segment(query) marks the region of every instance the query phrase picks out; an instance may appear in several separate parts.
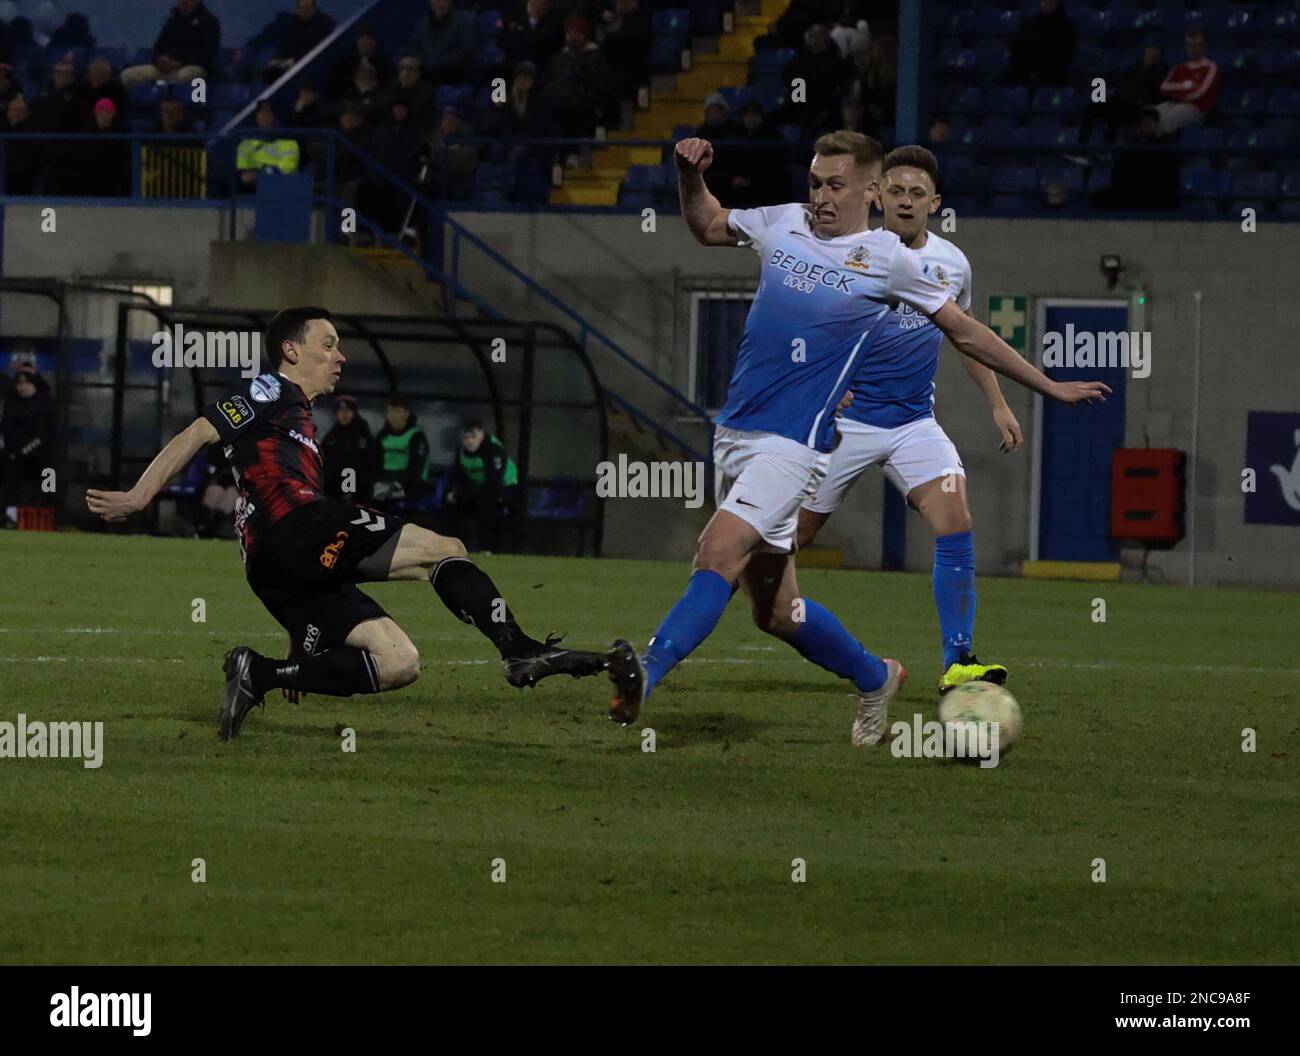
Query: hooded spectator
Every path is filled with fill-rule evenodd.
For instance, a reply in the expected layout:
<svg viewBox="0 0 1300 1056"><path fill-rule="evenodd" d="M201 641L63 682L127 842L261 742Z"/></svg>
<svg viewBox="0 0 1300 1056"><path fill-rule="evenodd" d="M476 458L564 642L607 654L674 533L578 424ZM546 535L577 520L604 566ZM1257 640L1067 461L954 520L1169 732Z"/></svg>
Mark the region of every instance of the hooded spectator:
<svg viewBox="0 0 1300 1056"><path fill-rule="evenodd" d="M1060 0L1040 0L1040 13L1022 19L1011 45L1008 66L1002 77L1003 84L1048 85L1064 85L1068 82L1077 42L1076 27L1066 14Z"/></svg>
<svg viewBox="0 0 1300 1056"><path fill-rule="evenodd" d="M329 95L334 98L341 98L355 81L357 68L363 61L367 61L375 67L381 83L386 83L390 78L392 70L389 60L379 51L377 39L370 24L363 22L358 26L355 38L353 52L335 64L330 74L328 83Z"/></svg>
<svg viewBox="0 0 1300 1056"><path fill-rule="evenodd" d="M178 0L155 42L153 63L130 67L122 72L122 82L128 91L136 85L158 80L165 80L175 83L188 83L198 77L204 77L215 65L220 46L220 23L207 9L202 0Z"/></svg>
<svg viewBox="0 0 1300 1056"><path fill-rule="evenodd" d="M0 413L0 504L7 522L17 522L17 507L42 505L42 470L52 465L55 455L53 448L55 417L53 399L47 382L33 367L25 366L17 371Z"/></svg>
<svg viewBox="0 0 1300 1056"><path fill-rule="evenodd" d="M324 483L326 495L335 500L353 504L370 502L377 462L377 446L369 425L359 413L357 400L348 394L337 397L335 422L322 440L320 447L324 470Z"/></svg>
<svg viewBox="0 0 1300 1056"><path fill-rule="evenodd" d="M563 16L552 0L526 0L522 14L505 19L500 44L508 67L516 68L520 62L532 62L538 70L544 70L550 61L564 46L565 29Z"/></svg>

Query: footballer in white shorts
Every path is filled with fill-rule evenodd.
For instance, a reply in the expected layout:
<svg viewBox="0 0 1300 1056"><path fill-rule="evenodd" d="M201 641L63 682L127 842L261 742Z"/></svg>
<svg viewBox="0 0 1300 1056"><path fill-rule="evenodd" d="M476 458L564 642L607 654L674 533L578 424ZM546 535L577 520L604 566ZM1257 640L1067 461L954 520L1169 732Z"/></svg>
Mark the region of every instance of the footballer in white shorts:
<svg viewBox="0 0 1300 1056"><path fill-rule="evenodd" d="M895 486L921 514L935 535L933 589L942 646L941 694L968 680L1006 681L1006 667L979 663L972 650L976 596L972 524L966 500L965 468L955 446L933 416L934 384L943 334L926 315L900 302L891 313L888 329L858 366L851 387L853 402L839 423L840 440L832 455L827 475L800 515L799 544L808 545L863 471L878 464ZM965 255L955 244L926 230L926 218L938 209L937 164L931 152L919 147L902 147L885 156L880 193L886 228L923 257L926 273L943 285L961 310L971 313L971 267ZM963 355L963 365L986 396L1003 437L1003 450L1012 450L1021 443L1020 430L991 370Z"/></svg>
<svg viewBox="0 0 1300 1056"><path fill-rule="evenodd" d="M762 536L765 552L791 553L795 548L799 511L824 485L831 456L790 439L768 433L734 430L718 425L714 440L715 493L717 509L728 511L751 525Z"/></svg>

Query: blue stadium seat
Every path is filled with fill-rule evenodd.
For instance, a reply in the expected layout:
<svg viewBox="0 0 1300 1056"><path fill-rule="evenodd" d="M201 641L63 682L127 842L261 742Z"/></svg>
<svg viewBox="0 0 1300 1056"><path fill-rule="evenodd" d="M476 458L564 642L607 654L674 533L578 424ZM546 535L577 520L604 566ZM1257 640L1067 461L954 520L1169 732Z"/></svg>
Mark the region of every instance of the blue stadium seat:
<svg viewBox="0 0 1300 1056"><path fill-rule="evenodd" d="M619 198L620 204L628 208L640 210L656 206L656 197L653 191L637 191L629 190L625 188L620 191Z"/></svg>
<svg viewBox="0 0 1300 1056"><path fill-rule="evenodd" d="M1025 86L1003 87L1003 86L989 88L985 96L984 107L987 112L1006 112L1019 114L1029 110L1029 89Z"/></svg>
<svg viewBox="0 0 1300 1056"><path fill-rule="evenodd" d="M142 47L137 49L130 65L147 65L153 63L153 51L152 47Z"/></svg>
<svg viewBox="0 0 1300 1056"><path fill-rule="evenodd" d="M655 11L652 15L652 30L656 36L670 36L676 38L687 38L691 33L690 13L689 9L672 9Z"/></svg>
<svg viewBox="0 0 1300 1056"><path fill-rule="evenodd" d="M1077 142L1077 128L1065 126L1060 118L1053 115L1039 115L1030 119L1029 126L1031 133L1031 144L1038 146L1063 146Z"/></svg>
<svg viewBox="0 0 1300 1056"><path fill-rule="evenodd" d="M1082 166L1065 164L1053 164L1044 166L1040 174L1039 188L1045 190L1049 185L1056 184L1062 185L1072 193L1081 193L1085 188L1085 172Z"/></svg>
<svg viewBox="0 0 1300 1056"><path fill-rule="evenodd" d="M630 191L646 191L653 192L665 188L664 168L659 165L636 164L629 167L623 182L623 188Z"/></svg>
<svg viewBox="0 0 1300 1056"><path fill-rule="evenodd" d="M159 103L167 93L167 85L159 82L146 82L132 87L128 92L128 100L133 105L149 105ZM213 86L214 92L218 86Z"/></svg>
<svg viewBox="0 0 1300 1056"><path fill-rule="evenodd" d="M951 13L946 26L947 34L968 35L975 33L975 17L974 12L967 10L959 10Z"/></svg>
<svg viewBox="0 0 1300 1056"><path fill-rule="evenodd" d="M781 76L787 63L793 59L796 53L794 48L773 48L769 49L758 50L750 64L750 72L751 78L755 78L770 75Z"/></svg>
<svg viewBox="0 0 1300 1056"><path fill-rule="evenodd" d="M684 46L679 37L661 36L654 39L651 48L651 64L653 69L660 72L675 71L681 68L681 52Z"/></svg>
<svg viewBox="0 0 1300 1056"><path fill-rule="evenodd" d="M479 11L476 17L476 27L480 40L496 40L502 31L502 18L500 12L492 10Z"/></svg>
<svg viewBox="0 0 1300 1056"><path fill-rule="evenodd" d="M689 124L681 124L673 127L671 135L672 141L677 142L695 136L697 126Z"/></svg>
<svg viewBox="0 0 1300 1056"><path fill-rule="evenodd" d="M501 64L505 58L503 50L493 41L480 45L477 57L478 66L482 69L490 69Z"/></svg>
<svg viewBox="0 0 1300 1056"><path fill-rule="evenodd" d="M1231 193L1235 196L1256 199L1271 199L1278 196L1279 186L1279 177L1275 171L1238 171L1232 174Z"/></svg>
<svg viewBox="0 0 1300 1056"><path fill-rule="evenodd" d="M761 106L765 113L771 113L778 109L784 102L786 91L786 82L781 78L764 77L751 83L752 97Z"/></svg>
<svg viewBox="0 0 1300 1056"><path fill-rule="evenodd" d="M725 9L731 6L729 0L725 3L721 0L695 0L691 7L692 17L692 25L691 30L693 34L703 36L720 36L722 31Z"/></svg>
<svg viewBox="0 0 1300 1056"><path fill-rule="evenodd" d="M213 107L221 109L242 109L253 99L253 86L245 84L218 82L210 86L209 95L209 102ZM135 89L131 94L134 102Z"/></svg>
<svg viewBox="0 0 1300 1056"><path fill-rule="evenodd" d="M1188 195L1194 197L1217 197L1227 193L1231 174L1225 171L1221 172L1206 168L1196 167L1184 171L1182 178L1182 190Z"/></svg>
<svg viewBox="0 0 1300 1056"><path fill-rule="evenodd" d="M1266 47L1258 53L1257 64L1259 71L1267 76L1282 78L1295 77L1300 74L1300 48L1284 46ZM1294 35L1297 29L1293 26L1289 32Z"/></svg>
<svg viewBox="0 0 1300 1056"><path fill-rule="evenodd" d="M1067 87L1056 87L1042 86L1035 90L1032 101L1032 108L1035 113L1051 113L1055 114L1074 113L1079 109L1073 88Z"/></svg>
<svg viewBox="0 0 1300 1056"><path fill-rule="evenodd" d="M1218 148L1225 145L1226 137L1224 130L1219 128L1210 128L1195 125L1183 129L1180 135L1179 145L1192 150L1208 148Z"/></svg>
<svg viewBox="0 0 1300 1056"><path fill-rule="evenodd" d="M1107 189L1111 186L1113 175L1113 169L1111 165L1099 165L1092 168L1087 175L1086 189L1091 193Z"/></svg>
<svg viewBox="0 0 1300 1056"><path fill-rule="evenodd" d="M987 108L984 90L977 86L971 86L962 89L952 103L950 108L954 112L984 112Z"/></svg>
<svg viewBox="0 0 1300 1056"><path fill-rule="evenodd" d="M468 112L472 105L475 92L474 86L469 84L461 85L444 84L439 87L435 95L436 106L440 109L450 106L456 107L463 112Z"/></svg>
<svg viewBox="0 0 1300 1056"><path fill-rule="evenodd" d="M718 89L718 93L722 95L727 101L733 117L738 117L740 112L748 103L752 97L752 90L748 85L739 87L723 87Z"/></svg>
<svg viewBox="0 0 1300 1056"><path fill-rule="evenodd" d="M1245 7L1238 7L1234 6L1230 11L1226 9L1214 14L1207 26L1212 32L1224 32L1228 34L1241 36L1255 33L1261 20L1257 13Z"/></svg>
<svg viewBox="0 0 1300 1056"><path fill-rule="evenodd" d="M993 195L990 201L990 210L995 213L1006 214L1022 214L1026 212L1028 207L1026 196L1007 193L999 193Z"/></svg>
<svg viewBox="0 0 1300 1056"><path fill-rule="evenodd" d="M1081 9L1072 13L1081 37L1088 37L1099 38L1108 34L1111 30L1111 17L1109 12L1090 9Z"/></svg>
<svg viewBox="0 0 1300 1056"><path fill-rule="evenodd" d="M1258 31L1272 37L1285 37L1293 35L1300 26L1300 13L1294 9L1281 6L1262 14L1257 26Z"/></svg>
<svg viewBox="0 0 1300 1056"><path fill-rule="evenodd" d="M940 69L952 72L966 72L975 70L977 58L975 50L971 48L956 48L942 50L937 57L937 62Z"/></svg>
<svg viewBox="0 0 1300 1056"><path fill-rule="evenodd" d="M1020 12L1014 9L1001 9L989 7L980 10L976 16L975 31L978 35L987 36L1010 37L1015 34L1021 20Z"/></svg>
<svg viewBox="0 0 1300 1056"><path fill-rule="evenodd" d="M1006 143L1011 141L1015 125L1010 115L990 115L980 127L981 141L989 144Z"/></svg>
<svg viewBox="0 0 1300 1056"><path fill-rule="evenodd" d="M778 127L778 130L790 145L797 145L802 139L802 131L799 125L795 124L785 124Z"/></svg>
<svg viewBox="0 0 1300 1056"><path fill-rule="evenodd" d="M1289 199L1281 201L1278 212L1281 217L1290 220L1300 220L1300 199Z"/></svg>
<svg viewBox="0 0 1300 1056"><path fill-rule="evenodd" d="M999 41L994 41L977 48L975 52L975 69L983 74L990 75L996 74L1006 68L1009 58L1009 47Z"/></svg>
<svg viewBox="0 0 1300 1056"><path fill-rule="evenodd" d="M1289 141L1283 134L1279 134L1268 128L1262 129L1245 129L1235 130L1230 133L1227 140L1229 147L1235 150L1249 151L1285 147Z"/></svg>
<svg viewBox="0 0 1300 1056"><path fill-rule="evenodd" d="M1186 214L1207 219L1212 219L1220 217L1219 198L1211 196L1189 199L1181 204L1181 210Z"/></svg>
<svg viewBox="0 0 1300 1056"><path fill-rule="evenodd" d="M1226 114L1254 115L1261 112L1263 108L1264 101L1262 92L1257 89L1248 89L1243 91L1226 92L1221 95L1217 103L1217 108L1219 112Z"/></svg>
<svg viewBox="0 0 1300 1056"><path fill-rule="evenodd" d="M1154 17L1154 12L1140 9L1135 2L1115 2L1108 5L1109 23L1109 30L1117 34L1129 34L1142 31Z"/></svg>
<svg viewBox="0 0 1300 1056"><path fill-rule="evenodd" d="M106 57L110 62L115 72L119 72L127 63L127 51L125 47L115 46L96 48L91 57Z"/></svg>
<svg viewBox="0 0 1300 1056"><path fill-rule="evenodd" d="M1281 89L1273 92L1269 99L1267 110L1270 115L1295 116L1300 115L1300 89Z"/></svg>

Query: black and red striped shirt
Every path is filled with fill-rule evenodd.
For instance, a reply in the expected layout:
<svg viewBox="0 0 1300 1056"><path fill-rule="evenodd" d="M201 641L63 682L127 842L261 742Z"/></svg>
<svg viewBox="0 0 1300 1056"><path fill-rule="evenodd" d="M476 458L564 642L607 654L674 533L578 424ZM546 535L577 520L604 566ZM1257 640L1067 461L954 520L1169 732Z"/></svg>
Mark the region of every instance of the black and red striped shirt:
<svg viewBox="0 0 1300 1056"><path fill-rule="evenodd" d="M324 499L322 466L310 404L300 387L280 374L269 373L258 376L204 409L203 415L216 429L241 491L235 515L246 563L252 560L259 538L264 538L273 526L294 509Z"/></svg>

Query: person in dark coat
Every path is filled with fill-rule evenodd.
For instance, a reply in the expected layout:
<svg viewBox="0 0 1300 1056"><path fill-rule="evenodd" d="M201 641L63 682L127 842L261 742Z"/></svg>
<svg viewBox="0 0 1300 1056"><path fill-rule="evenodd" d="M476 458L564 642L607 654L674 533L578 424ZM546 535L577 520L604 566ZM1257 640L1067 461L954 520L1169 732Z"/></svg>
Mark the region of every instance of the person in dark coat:
<svg viewBox="0 0 1300 1056"><path fill-rule="evenodd" d="M188 83L196 77L203 77L214 68L220 48L221 31L219 21L205 6L202 0L178 0L155 42L153 63L129 67L122 72L122 83L128 90L138 84L159 80Z"/></svg>
<svg viewBox="0 0 1300 1056"><path fill-rule="evenodd" d="M456 9L453 0L430 0L430 11L416 26L404 53L420 58L422 69L434 85L465 83L470 79L477 57L477 35L473 13Z"/></svg>
<svg viewBox="0 0 1300 1056"><path fill-rule="evenodd" d="M370 62L377 70L381 83L388 83L392 73L390 61L379 51L377 39L369 23L363 22L357 27L353 53L335 63L328 78L327 93L333 99L341 98L355 80L357 68L364 60Z"/></svg>
<svg viewBox="0 0 1300 1056"><path fill-rule="evenodd" d="M738 138L751 145L738 151L739 156L730 183L731 206L735 208L758 207L782 203L790 199L789 158L788 145L780 132L767 122L761 106L752 100L743 110Z"/></svg>
<svg viewBox="0 0 1300 1056"><path fill-rule="evenodd" d="M713 144L724 144L715 149L714 162L704 174L705 184L724 206L735 207L733 200L738 192L733 180L742 172L743 156L724 142L743 138L743 127L732 118L728 101L720 92L713 92L704 102L704 120L695 131L695 136L707 140Z"/></svg>
<svg viewBox="0 0 1300 1056"><path fill-rule="evenodd" d="M1085 110L1079 132L1079 142L1086 145L1097 123L1104 123L1106 130L1105 141L1113 144L1119 135L1138 124L1144 112L1164 100L1160 88L1168 71L1163 61L1160 45L1153 42L1147 44L1140 59L1117 77L1113 91L1104 102L1089 102Z"/></svg>
<svg viewBox="0 0 1300 1056"><path fill-rule="evenodd" d="M526 0L521 13L506 17L499 42L508 68L517 68L519 63L526 61L533 63L538 70L543 70L552 57L564 46L564 19L562 13L552 0Z"/></svg>
<svg viewBox="0 0 1300 1056"><path fill-rule="evenodd" d="M5 193L12 195L34 195L37 178L41 175L44 164L42 145L39 141L26 140L16 141L7 142L5 150ZM20 94L9 101L5 114L6 122L5 131L18 133L33 133L39 131L34 125L28 103Z"/></svg>
<svg viewBox="0 0 1300 1056"><path fill-rule="evenodd" d="M0 416L0 506L7 521L17 522L17 507L42 505L52 502L41 490L43 471L53 463L54 411L53 397L47 382L33 367L23 366L17 372Z"/></svg>
<svg viewBox="0 0 1300 1056"><path fill-rule="evenodd" d="M1003 84L1044 85L1064 85L1068 82L1077 42L1076 27L1066 14L1060 0L1040 0L1040 13L1022 20L1013 39L1007 68L1001 79Z"/></svg>
<svg viewBox="0 0 1300 1056"><path fill-rule="evenodd" d="M359 413L357 401L353 396L343 395L336 400L336 420L320 444L324 470L325 491L328 497L353 504L370 502L377 462L378 449L368 423Z"/></svg>
<svg viewBox="0 0 1300 1056"><path fill-rule="evenodd" d="M271 83L302 58L334 30L335 20L320 10L316 0L296 0L296 10L293 16L284 15L263 32L272 36L276 51L263 73L265 83Z"/></svg>

